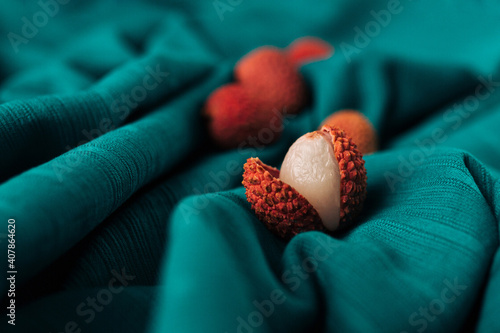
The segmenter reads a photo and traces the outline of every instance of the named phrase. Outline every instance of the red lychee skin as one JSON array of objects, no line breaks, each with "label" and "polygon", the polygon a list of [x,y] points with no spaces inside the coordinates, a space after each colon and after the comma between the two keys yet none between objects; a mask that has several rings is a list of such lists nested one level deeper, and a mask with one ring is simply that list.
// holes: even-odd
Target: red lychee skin
[{"label": "red lychee skin", "polygon": [[[251,98],[244,87],[238,84],[227,84],[217,89],[210,95],[205,104],[204,109],[204,113],[209,119],[208,129],[213,140],[222,148],[233,148],[238,147],[245,142],[245,146],[259,146],[262,144],[270,144],[279,138],[281,133],[281,125],[282,119],[280,113],[275,113],[265,112],[258,103]],[[260,135],[258,134],[266,128],[272,128],[272,135]],[[260,137],[265,138],[266,142],[259,142]]]},{"label": "red lychee skin", "polygon": [[253,97],[259,102],[262,107],[269,111],[276,110],[284,114],[296,114],[304,108],[308,100],[308,91],[302,75],[300,73],[284,52],[275,47],[269,46],[263,46],[252,51],[242,58],[236,65],[234,71],[236,80],[245,86]]},{"label": "red lychee skin", "polygon": [[[267,228],[279,236],[287,240],[302,232],[315,230],[330,233],[323,224],[319,215],[312,205],[294,188],[279,179],[279,170],[263,163],[257,158],[249,158],[244,166],[243,184],[246,189],[246,196],[258,218],[265,224]],[[324,126],[321,130],[331,136],[334,148],[334,153],[339,164],[340,174],[340,214],[339,229],[346,227],[356,218],[361,210],[366,194],[367,177],[362,156],[356,148],[355,144],[345,134],[341,129]]]},{"label": "red lychee skin", "polygon": [[362,209],[363,203],[366,197],[367,175],[362,155],[358,150],[355,144],[350,137],[346,135],[344,131],[338,128],[326,125],[320,130],[331,135],[334,146],[334,154],[339,164],[340,176],[340,198],[341,202],[340,209],[340,219],[339,228],[349,225],[359,214]]},{"label": "red lychee skin", "polygon": [[318,38],[312,37],[303,37],[298,39],[297,39],[288,46],[287,50],[287,54],[292,63],[297,66],[300,66],[306,63],[325,59],[333,55],[335,49],[328,43]]},{"label": "red lychee skin", "polygon": [[356,142],[358,150],[363,154],[371,153],[377,151],[378,147],[378,141],[377,134],[373,126],[368,119],[361,112],[354,110],[347,109],[338,111],[332,114],[323,121],[322,125],[334,126],[342,129]]},{"label": "red lychee skin", "polygon": [[283,182],[279,178],[279,170],[266,165],[257,158],[249,158],[244,166],[243,183],[246,189],[246,196],[258,218],[273,232],[284,239],[290,239],[295,235],[301,232],[316,230],[326,232],[328,231],[323,225],[317,212],[307,200],[291,186]]}]

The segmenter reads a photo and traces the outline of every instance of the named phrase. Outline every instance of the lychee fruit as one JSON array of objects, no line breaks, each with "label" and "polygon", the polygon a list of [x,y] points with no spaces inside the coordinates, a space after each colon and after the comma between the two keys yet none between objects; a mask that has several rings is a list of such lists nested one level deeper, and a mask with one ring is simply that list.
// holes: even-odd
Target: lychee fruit
[{"label": "lychee fruit", "polygon": [[[264,109],[249,95],[244,87],[235,83],[225,85],[215,90],[206,101],[203,112],[208,119],[208,126],[209,132],[214,141],[222,148],[232,148],[239,147],[244,141],[246,146],[258,146],[264,144],[270,144],[279,138],[282,130],[282,117],[280,113],[276,112],[268,112]],[[268,129],[265,133],[264,129]]]},{"label": "lychee fruit", "polygon": [[268,111],[276,109],[285,114],[295,114],[301,111],[307,103],[308,99],[308,93],[306,85],[302,76],[295,66],[283,51],[275,47],[269,46],[263,46],[252,51],[242,58],[235,66],[234,73],[236,80],[246,87],[253,98],[259,101],[262,107]]},{"label": "lychee fruit", "polygon": [[376,131],[370,121],[361,112],[354,110],[342,110],[332,114],[324,120],[320,126],[326,125],[338,127],[345,131],[348,136],[350,136],[357,145],[358,150],[363,154],[371,153],[377,151],[378,147],[378,140]]},{"label": "lychee fruit", "polygon": [[323,40],[315,37],[303,37],[297,39],[288,46],[287,51],[288,56],[292,63],[296,65],[296,66],[300,66],[306,63],[325,59],[333,55],[335,49],[330,44]]},{"label": "lychee fruit", "polygon": [[284,238],[288,239],[301,232],[315,230],[330,233],[351,223],[361,211],[366,194],[367,177],[362,156],[351,139],[340,129],[325,125],[321,130],[305,134],[291,146],[282,163],[281,171],[265,164],[257,158],[249,158],[244,166],[243,183],[246,189],[246,196],[258,218],[274,233]]}]

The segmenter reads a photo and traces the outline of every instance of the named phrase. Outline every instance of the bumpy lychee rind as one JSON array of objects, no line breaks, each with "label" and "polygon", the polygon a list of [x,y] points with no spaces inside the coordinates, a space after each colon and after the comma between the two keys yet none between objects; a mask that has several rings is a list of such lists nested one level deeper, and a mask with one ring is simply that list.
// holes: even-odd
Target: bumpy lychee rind
[{"label": "bumpy lychee rind", "polygon": [[351,223],[359,214],[362,209],[363,203],[366,197],[367,175],[362,156],[352,139],[342,130],[338,128],[325,125],[320,130],[331,135],[334,146],[334,154],[339,164],[340,178],[340,216],[339,229],[343,228]]},{"label": "bumpy lychee rind", "polygon": [[300,66],[306,63],[320,60],[325,59],[331,56],[334,52],[334,48],[329,44],[327,42],[315,37],[303,37],[297,39],[288,46],[287,51],[288,56],[292,63],[293,63],[297,66]]},{"label": "bumpy lychee rind", "polygon": [[284,52],[275,47],[269,46],[263,46],[252,51],[242,58],[235,66],[234,73],[236,80],[245,86],[253,98],[258,101],[261,106],[269,111],[277,110],[282,113],[287,114],[296,114],[304,108],[308,100],[308,91],[304,79],[300,73]]},{"label": "bumpy lychee rind", "polygon": [[320,127],[327,125],[337,127],[343,129],[347,134],[356,144],[359,151],[363,154],[371,153],[377,151],[378,147],[378,141],[377,134],[373,126],[370,122],[367,117],[360,112],[355,110],[346,109],[335,112],[325,119]]},{"label": "bumpy lychee rind", "polygon": [[[208,119],[208,128],[211,136],[218,146],[225,148],[234,148],[244,144],[249,146],[265,144],[270,144],[279,138],[281,133],[281,123],[282,119],[280,113],[269,113],[262,109],[260,105],[251,98],[244,87],[234,83],[225,85],[215,90],[209,97],[206,102],[203,110],[204,114]],[[259,135],[262,130],[271,127],[273,128],[272,135],[268,136]],[[265,142],[260,142],[261,137],[265,139]]]},{"label": "bumpy lychee rind", "polygon": [[[243,184],[246,189],[246,196],[258,218],[274,233],[286,239],[290,239],[295,235],[302,232],[315,230],[330,233],[324,226],[318,213],[305,197],[292,187],[279,179],[279,170],[265,164],[257,158],[249,158],[244,166]],[[340,177],[340,212],[339,229],[346,227],[355,219],[361,210],[366,196],[367,175],[362,156],[352,141],[341,129],[323,126],[322,131],[330,135],[333,144],[335,157],[339,163]]]},{"label": "bumpy lychee rind", "polygon": [[282,182],[279,178],[279,170],[265,164],[257,158],[249,158],[244,166],[243,182],[242,183],[246,189],[246,196],[258,218],[265,224],[267,228],[279,236],[285,239],[290,239],[295,235],[302,232],[315,230],[320,231],[327,232],[327,230],[323,225],[317,212],[307,200],[291,186]]}]

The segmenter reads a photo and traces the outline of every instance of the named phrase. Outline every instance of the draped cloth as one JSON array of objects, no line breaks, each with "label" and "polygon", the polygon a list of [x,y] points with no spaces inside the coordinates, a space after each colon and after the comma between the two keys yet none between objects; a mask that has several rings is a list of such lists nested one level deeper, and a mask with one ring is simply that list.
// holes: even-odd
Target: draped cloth
[{"label": "draped cloth", "polygon": [[[500,261],[498,224],[500,216],[500,41],[500,9],[498,1],[324,1],[117,1],[43,0],[39,2],[10,1],[0,3],[0,182],[1,252],[7,255],[9,218],[15,221],[15,281],[16,327],[8,324],[7,310],[2,310],[2,327],[21,332],[293,332],[500,332]],[[364,156],[368,177],[368,194],[362,214],[353,226],[332,236],[316,232],[303,233],[286,242],[276,237],[254,216],[241,185],[243,165],[249,156],[279,168],[289,146],[302,134],[315,130],[326,116],[345,107],[360,110],[373,124],[380,137],[380,151]],[[335,46],[334,56],[299,68],[311,93],[311,102],[299,115],[285,117],[283,135],[273,145],[220,150],[211,143],[201,111],[205,99],[214,89],[233,80],[233,66],[244,54],[264,44],[285,47],[300,36],[318,36]],[[8,306],[10,281],[0,278],[3,303]]]}]

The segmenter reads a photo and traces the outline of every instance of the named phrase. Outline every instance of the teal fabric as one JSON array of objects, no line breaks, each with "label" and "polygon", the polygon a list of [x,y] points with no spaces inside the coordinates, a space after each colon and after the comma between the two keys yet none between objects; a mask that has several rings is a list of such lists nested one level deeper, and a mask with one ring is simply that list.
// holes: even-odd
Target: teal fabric
[{"label": "teal fabric", "polygon": [[[7,324],[6,310],[2,310],[2,332],[430,332],[500,332],[500,259],[499,242],[500,200],[500,3],[494,0],[444,1],[254,1],[232,0],[208,1],[66,1],[44,0],[37,2],[0,2],[0,123],[0,252],[7,254],[7,219],[16,220],[16,327]],[[351,229],[330,236],[316,232],[303,233],[286,242],[271,234],[252,212],[241,185],[242,165],[252,155],[273,166],[279,166],[289,146],[301,135],[316,128],[327,115],[342,108],[358,108],[371,120],[380,135],[381,151],[365,156],[368,179],[368,195],[362,215]],[[308,35],[321,37],[335,46],[335,56],[300,68],[313,96],[310,105],[299,115],[286,118],[283,136],[272,146],[221,151],[211,144],[199,111],[212,90],[232,80],[232,67],[241,56],[260,45],[286,46],[296,38]],[[2,297],[7,303],[8,280],[0,279]]]}]

